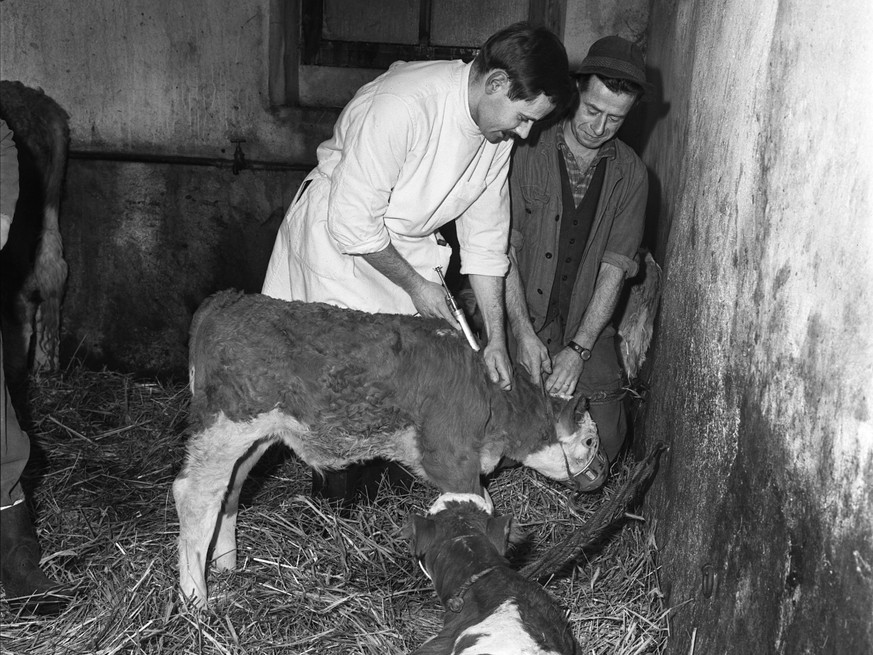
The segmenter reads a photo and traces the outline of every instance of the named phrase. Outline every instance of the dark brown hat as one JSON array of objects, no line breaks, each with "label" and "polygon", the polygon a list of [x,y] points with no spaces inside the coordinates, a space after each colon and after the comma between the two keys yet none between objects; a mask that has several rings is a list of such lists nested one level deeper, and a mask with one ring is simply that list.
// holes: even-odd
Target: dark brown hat
[{"label": "dark brown hat", "polygon": [[641,50],[633,43],[619,36],[607,36],[598,40],[592,45],[577,72],[579,74],[594,74],[600,77],[604,77],[628,80],[637,84],[643,89],[642,99],[651,99],[654,93],[654,86],[647,81],[645,69],[645,61]]}]

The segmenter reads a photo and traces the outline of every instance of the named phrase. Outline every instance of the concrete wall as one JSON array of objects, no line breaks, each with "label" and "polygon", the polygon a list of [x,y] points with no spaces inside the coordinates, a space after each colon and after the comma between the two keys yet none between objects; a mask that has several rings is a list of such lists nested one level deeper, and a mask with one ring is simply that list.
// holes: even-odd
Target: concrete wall
[{"label": "concrete wall", "polygon": [[314,149],[331,117],[322,118],[318,112],[270,111],[268,96],[268,68],[269,0],[217,0],[206,5],[176,0],[114,2],[110,0],[5,0],[0,6],[0,76],[41,87],[70,112],[73,148],[100,149],[218,157],[233,148],[232,139],[245,139],[246,155],[253,159],[312,162]]},{"label": "concrete wall", "polygon": [[656,516],[666,592],[675,610],[670,653],[707,653],[859,654],[873,652],[873,303],[873,128],[872,120],[873,4],[866,0],[825,3],[765,0],[732,0],[725,4],[677,0],[652,3],[647,61],[663,78],[663,104],[651,112],[657,119],[644,155],[655,181],[658,258],[665,263],[666,284],[650,367],[651,395],[641,427],[646,443],[662,438],[672,446],[648,504]]}]

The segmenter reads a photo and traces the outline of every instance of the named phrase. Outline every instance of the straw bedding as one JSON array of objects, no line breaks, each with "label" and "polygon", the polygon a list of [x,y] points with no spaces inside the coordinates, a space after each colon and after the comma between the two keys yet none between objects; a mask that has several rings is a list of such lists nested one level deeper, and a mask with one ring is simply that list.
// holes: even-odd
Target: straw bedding
[{"label": "straw bedding", "polygon": [[[377,499],[343,513],[310,495],[310,470],[287,450],[270,450],[253,472],[243,490],[239,521],[239,567],[233,573],[210,572],[210,607],[202,613],[188,609],[177,599],[176,542],[178,527],[170,486],[184,459],[188,390],[184,383],[143,382],[122,374],[71,369],[62,374],[35,377],[31,382],[31,415],[27,426],[35,447],[25,479],[36,511],[46,573],[78,589],[76,601],[59,617],[35,619],[13,615],[4,601],[0,605],[0,652],[31,655],[140,653],[159,654],[331,654],[360,653],[390,655],[409,652],[439,630],[442,612],[433,590],[412,559],[401,532],[410,512],[425,513],[438,491],[418,483],[406,494],[383,486]],[[634,655],[665,652],[670,617],[659,588],[657,550],[652,529],[641,517],[632,517],[603,547],[585,554],[567,575],[548,581],[547,588],[569,612],[570,621],[586,654]],[[573,531],[630,474],[632,463],[619,466],[605,491],[572,501],[564,488],[523,467],[500,471],[488,486],[498,513],[512,513],[529,538],[510,552],[513,562],[521,566]]]}]

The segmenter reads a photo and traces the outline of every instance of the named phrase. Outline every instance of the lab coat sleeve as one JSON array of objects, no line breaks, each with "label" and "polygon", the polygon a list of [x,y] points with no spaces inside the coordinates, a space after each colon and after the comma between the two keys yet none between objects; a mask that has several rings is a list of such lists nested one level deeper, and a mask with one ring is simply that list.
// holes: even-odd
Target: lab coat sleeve
[{"label": "lab coat sleeve", "polygon": [[461,262],[461,273],[502,277],[507,273],[509,266],[508,251],[510,220],[510,205],[508,176],[512,142],[508,141],[501,144],[497,151],[487,176],[485,189],[478,199],[466,210],[456,223]]},{"label": "lab coat sleeve", "polygon": [[376,94],[372,101],[347,107],[348,120],[341,122],[345,127],[342,157],[333,173],[328,208],[327,229],[345,254],[366,254],[380,251],[389,245],[390,239],[384,220],[391,193],[413,141],[417,122],[409,106],[398,97],[386,94]]}]

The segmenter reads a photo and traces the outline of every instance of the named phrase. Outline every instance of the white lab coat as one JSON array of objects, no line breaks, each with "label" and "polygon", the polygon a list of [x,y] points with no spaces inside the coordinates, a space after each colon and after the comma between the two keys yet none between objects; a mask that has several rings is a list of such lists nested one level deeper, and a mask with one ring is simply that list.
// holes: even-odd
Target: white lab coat
[{"label": "white lab coat", "polygon": [[469,113],[468,96],[469,63],[453,62],[396,63],[389,71],[361,89],[338,118],[333,137],[318,147],[318,167],[308,176],[279,229],[262,292],[276,298],[326,302],[363,311],[414,314],[416,310],[409,296],[357,255],[378,252],[391,243],[424,278],[439,282],[434,266],[447,267],[451,249],[439,242],[437,229],[456,218],[463,273],[504,276],[508,268],[509,201],[507,176],[512,141],[492,144],[485,140]]}]

